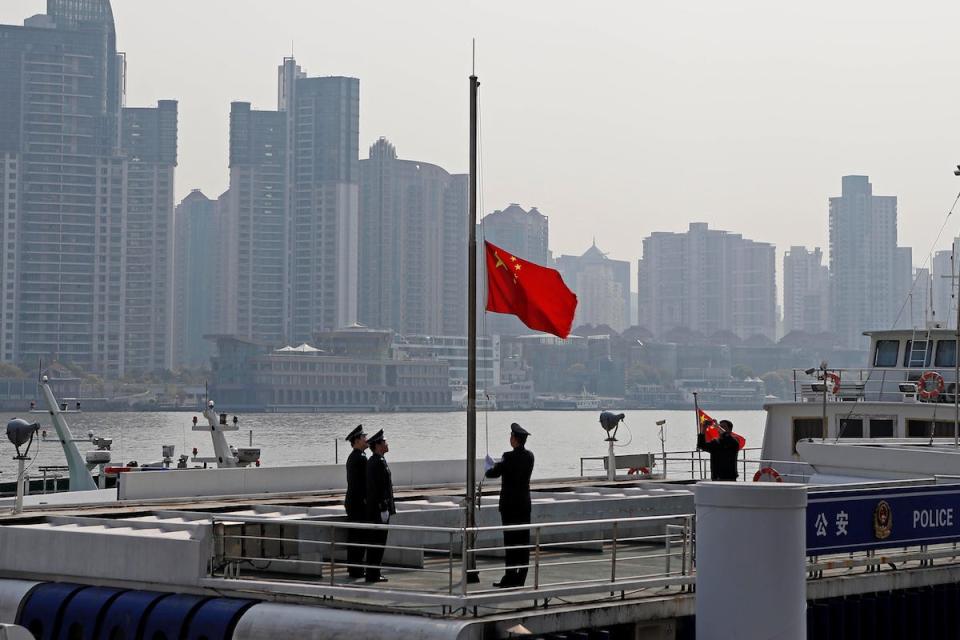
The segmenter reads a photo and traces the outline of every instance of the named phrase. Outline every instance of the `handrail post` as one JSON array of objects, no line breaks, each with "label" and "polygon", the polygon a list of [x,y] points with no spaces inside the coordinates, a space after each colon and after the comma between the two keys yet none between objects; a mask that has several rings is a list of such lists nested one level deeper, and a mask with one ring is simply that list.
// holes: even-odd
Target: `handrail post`
[{"label": "handrail post", "polygon": [[465,526],[461,531],[461,566],[462,570],[461,581],[461,595],[465,597],[467,595],[468,569],[469,566],[468,561],[467,531]]},{"label": "handrail post", "polygon": [[540,558],[540,550],[541,530],[539,526],[535,528],[534,567],[534,588],[535,590],[539,588]]},{"label": "handrail post", "polygon": [[449,534],[448,559],[448,594],[452,595],[453,591],[453,572],[454,538],[454,534],[451,530]]},{"label": "handrail post", "polygon": [[672,547],[671,543],[672,537],[671,529],[675,526],[671,524],[667,524],[664,529],[665,535],[665,575],[670,578],[671,572],[671,558]]},{"label": "handrail post", "polygon": [[335,561],[334,557],[336,550],[336,528],[331,528],[330,533],[329,556],[329,582],[330,586],[334,586],[334,577]]},{"label": "handrail post", "polygon": [[611,557],[611,583],[616,582],[616,563],[617,549],[618,527],[618,522],[614,522],[612,525],[612,534]]}]

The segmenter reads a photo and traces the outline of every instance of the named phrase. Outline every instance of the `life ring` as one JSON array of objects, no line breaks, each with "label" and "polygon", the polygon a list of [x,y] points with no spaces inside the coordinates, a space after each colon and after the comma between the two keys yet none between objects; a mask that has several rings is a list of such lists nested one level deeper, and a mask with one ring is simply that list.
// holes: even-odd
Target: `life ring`
[{"label": "life ring", "polygon": [[832,381],[832,393],[835,395],[839,395],[841,386],[841,379],[839,375],[831,372],[824,373],[824,382],[828,381]]},{"label": "life ring", "polygon": [[768,466],[760,468],[754,475],[752,480],[755,482],[760,482],[762,478],[767,477],[771,478],[771,481],[783,483],[783,480],[781,476],[773,467]]},{"label": "life ring", "polygon": [[[936,399],[944,389],[944,377],[935,371],[928,371],[923,373],[919,380],[917,389],[918,397],[925,399]],[[928,388],[928,382],[935,381],[934,388]]]},{"label": "life ring", "polygon": [[650,469],[646,467],[633,467],[628,469],[628,475],[649,475]]}]

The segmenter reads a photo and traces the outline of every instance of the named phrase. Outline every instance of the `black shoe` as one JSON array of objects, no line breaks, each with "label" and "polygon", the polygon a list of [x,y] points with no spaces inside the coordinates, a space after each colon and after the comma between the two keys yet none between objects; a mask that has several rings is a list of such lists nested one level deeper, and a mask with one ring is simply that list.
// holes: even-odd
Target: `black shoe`
[{"label": "black shoe", "polygon": [[360,571],[356,571],[350,570],[347,575],[351,578],[363,578],[365,577],[365,573],[361,570]]},{"label": "black shoe", "polygon": [[388,582],[387,578],[381,575],[373,577],[368,576],[364,579],[366,583],[377,583]]},{"label": "black shoe", "polygon": [[493,583],[493,587],[498,588],[511,588],[517,586],[513,581],[506,578],[504,578],[499,581]]}]

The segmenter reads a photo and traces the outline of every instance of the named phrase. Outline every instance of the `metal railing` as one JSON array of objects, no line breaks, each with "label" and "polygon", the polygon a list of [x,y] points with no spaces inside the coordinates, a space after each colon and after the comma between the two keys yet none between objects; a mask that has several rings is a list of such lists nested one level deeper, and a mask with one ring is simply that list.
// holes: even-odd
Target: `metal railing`
[{"label": "metal railing", "polygon": [[[711,478],[709,453],[694,449],[653,453],[654,465],[645,476],[636,476],[641,479],[692,481],[707,480]],[[796,460],[772,460],[759,457],[760,448],[745,448],[738,453],[738,472],[740,481],[751,481],[757,472],[766,467],[774,468],[784,482],[808,482],[814,470],[805,462]],[[584,461],[603,459],[599,457],[581,457],[581,478],[585,475]],[[604,467],[597,467],[597,475],[607,473]]]},{"label": "metal railing", "polygon": [[[917,384],[922,374],[927,371],[937,371],[945,380],[944,389],[935,397],[926,399],[915,398],[918,402],[941,403],[953,403],[956,386],[953,367],[935,367],[931,365],[915,367],[829,368],[828,373],[839,375],[840,383],[836,394],[830,387],[826,391],[826,402],[847,401],[903,401],[905,397],[916,396],[915,392],[900,390],[900,384]],[[817,379],[817,373],[809,374],[803,369],[792,369],[793,396],[795,402],[807,401],[815,402],[824,400],[824,381]]]},{"label": "metal railing", "polygon": [[[560,597],[605,597],[639,590],[677,587],[684,591],[693,584],[693,514],[562,521],[503,526],[461,527],[355,523],[343,521],[290,520],[253,516],[212,515],[213,544],[205,583],[211,587],[262,591],[270,593],[357,599],[373,597],[385,602],[441,607],[443,612],[485,605],[542,601]],[[349,579],[347,571],[372,568],[367,564],[346,562],[346,550],[352,547],[380,547],[372,542],[347,542],[349,532],[387,532],[383,572],[389,583],[367,583],[362,579]],[[492,588],[489,583],[506,569],[527,569],[526,585],[507,588]],[[529,543],[507,547],[500,538],[505,531],[529,531]],[[528,562],[505,568],[502,554],[523,549],[530,553]],[[465,533],[472,533],[476,546],[467,550]],[[481,578],[473,584],[468,573]]]}]

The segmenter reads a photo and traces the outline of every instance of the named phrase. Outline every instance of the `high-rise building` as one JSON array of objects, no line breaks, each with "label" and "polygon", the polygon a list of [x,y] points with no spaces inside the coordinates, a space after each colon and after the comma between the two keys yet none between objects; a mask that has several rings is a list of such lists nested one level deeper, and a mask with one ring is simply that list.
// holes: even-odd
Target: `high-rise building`
[{"label": "high-rise building", "polygon": [[174,197],[174,173],[177,162],[177,101],[165,100],[158,102],[157,108],[126,108],[122,109],[121,148],[127,162],[126,186],[125,275],[123,286],[124,338],[124,369],[128,372],[146,372],[172,368],[173,279]]},{"label": "high-rise building", "polygon": [[215,348],[211,340],[203,339],[205,335],[220,333],[218,322],[218,289],[223,279],[219,262],[219,249],[222,245],[216,201],[210,199],[196,188],[177,205],[175,215],[174,298],[173,309],[173,369],[208,367]]},{"label": "high-rise building", "polygon": [[687,233],[655,232],[643,240],[643,255],[638,268],[638,297],[639,323],[660,337],[675,328],[686,328],[708,336],[721,331],[731,331],[743,339],[759,334],[773,341],[776,331],[775,249],[771,244],[753,241],[725,231],[709,229],[707,223],[690,223]]},{"label": "high-rise building", "polygon": [[466,335],[466,299],[467,263],[465,255],[467,225],[466,176],[450,174],[439,166],[416,161],[398,159],[395,149],[384,137],[370,147],[369,159],[360,161],[361,187],[359,237],[359,278],[358,311],[359,321],[369,327],[394,330],[401,335]]},{"label": "high-rise building", "polygon": [[346,77],[308,77],[292,57],[285,59],[279,69],[278,110],[285,115],[287,142],[286,148],[288,189],[289,277],[291,325],[288,336],[296,342],[308,340],[316,331],[330,331],[351,325],[357,321],[359,171],[359,79]]},{"label": "high-rise building", "polygon": [[512,203],[506,208],[484,216],[477,231],[478,245],[478,310],[481,316],[478,325],[478,331],[491,335],[521,335],[531,332],[516,317],[501,314],[483,312],[486,297],[485,262],[483,247],[484,239],[514,254],[534,263],[546,266],[550,263],[548,217],[540,213],[535,207],[525,210],[516,203]]},{"label": "high-rise building", "polygon": [[228,256],[228,276],[237,282],[236,300],[229,300],[226,327],[240,336],[272,344],[309,340],[315,331],[331,331],[355,323],[357,303],[357,229],[359,186],[358,132],[359,124],[359,80],[345,77],[308,77],[290,57],[279,67],[278,108],[274,111],[252,110],[249,103],[234,102],[231,111],[230,152],[230,186],[227,197],[229,246],[236,246],[236,256]]},{"label": "high-rise building", "polygon": [[[165,367],[169,361],[168,321],[145,317],[146,305],[164,299],[169,310],[169,270],[163,250],[169,246],[172,205],[172,170],[176,154],[176,103],[163,101],[155,109],[122,111],[125,59],[118,52],[110,0],[47,0],[47,13],[28,18],[22,26],[0,25],[0,156],[3,224],[0,257],[0,359],[33,365],[39,358],[54,359],[109,376],[122,375],[128,366],[134,369]],[[144,254],[130,248],[150,244]],[[158,268],[143,279],[144,267]]]},{"label": "high-rise building", "polygon": [[800,246],[792,246],[784,255],[783,262],[784,290],[783,321],[785,334],[795,331],[802,331],[813,334],[829,331],[829,269],[823,262],[823,254],[818,246],[812,251]]},{"label": "high-rise building", "polygon": [[578,304],[573,327],[585,324],[600,325],[607,325],[619,333],[631,325],[630,308],[630,262],[611,259],[594,244],[580,256],[561,255],[556,260],[556,265],[568,287],[578,295]]},{"label": "high-rise building", "polygon": [[869,341],[862,333],[867,330],[892,328],[897,320],[902,278],[897,276],[903,269],[903,256],[897,256],[897,198],[893,196],[875,196],[867,176],[849,175],[842,177],[842,196],[830,198],[829,206],[831,300],[831,326],[844,346],[852,348],[865,348]]},{"label": "high-rise building", "polygon": [[952,250],[941,250],[934,254],[931,265],[930,285],[931,295],[931,318],[946,328],[955,328],[957,319],[957,294],[958,281],[954,278],[960,266],[960,236],[954,240]]},{"label": "high-rise building", "polygon": [[236,291],[233,303],[227,311],[226,327],[238,336],[274,345],[284,342],[289,335],[289,315],[288,253],[289,249],[287,201],[286,117],[281,112],[252,110],[249,103],[235,102],[231,105],[230,126],[230,187],[225,195],[229,212],[226,245],[233,248],[233,254],[228,257],[229,264],[227,281]]}]

